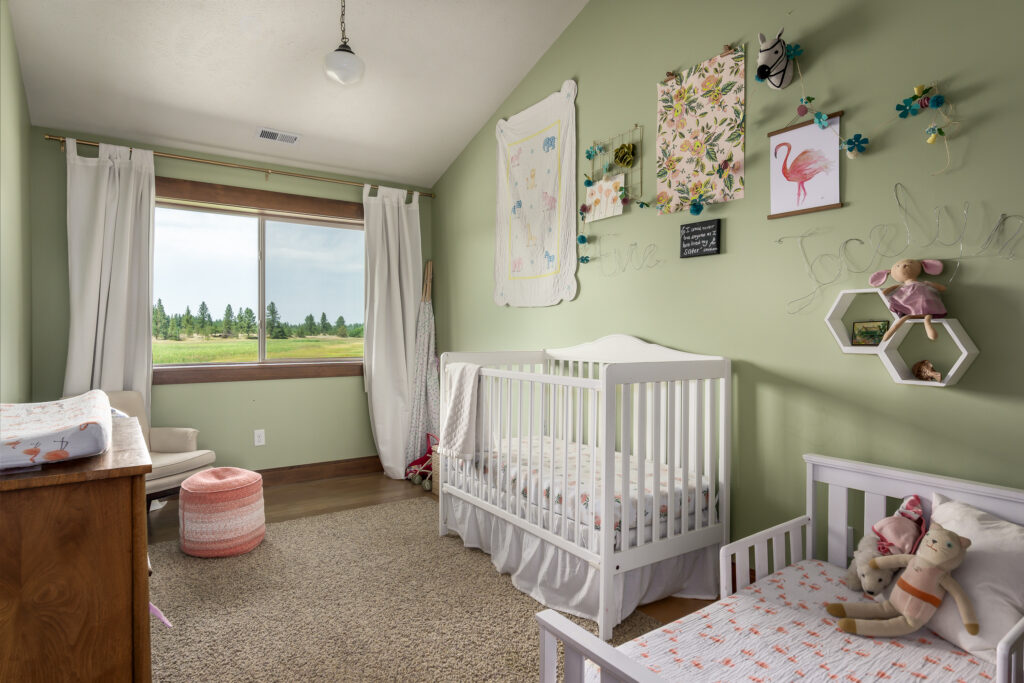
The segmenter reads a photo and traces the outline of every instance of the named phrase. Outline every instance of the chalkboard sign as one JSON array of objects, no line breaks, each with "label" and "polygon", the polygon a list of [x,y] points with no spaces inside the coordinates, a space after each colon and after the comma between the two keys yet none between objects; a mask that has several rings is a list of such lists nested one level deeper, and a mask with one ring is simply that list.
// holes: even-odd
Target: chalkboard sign
[{"label": "chalkboard sign", "polygon": [[680,226],[680,258],[685,258],[717,254],[720,254],[720,241],[721,219],[714,219]]}]

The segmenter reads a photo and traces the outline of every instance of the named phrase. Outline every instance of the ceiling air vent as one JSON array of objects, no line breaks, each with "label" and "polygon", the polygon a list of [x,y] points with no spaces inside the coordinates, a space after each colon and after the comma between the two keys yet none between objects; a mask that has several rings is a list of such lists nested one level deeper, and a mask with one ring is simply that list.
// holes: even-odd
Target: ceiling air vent
[{"label": "ceiling air vent", "polygon": [[261,128],[258,133],[258,137],[262,139],[290,144],[295,144],[300,137],[296,134],[288,133],[267,128]]}]

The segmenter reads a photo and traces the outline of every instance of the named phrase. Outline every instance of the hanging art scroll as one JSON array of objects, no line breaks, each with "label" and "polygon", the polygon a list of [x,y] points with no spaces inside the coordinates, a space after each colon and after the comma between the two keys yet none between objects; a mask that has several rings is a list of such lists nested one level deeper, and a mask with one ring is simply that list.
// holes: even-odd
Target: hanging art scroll
[{"label": "hanging art scroll", "polygon": [[744,197],[745,71],[745,49],[740,45],[678,74],[673,74],[658,86],[657,191],[656,203],[660,213],[671,213],[688,209],[691,203],[711,204]]},{"label": "hanging art scroll", "polygon": [[497,304],[524,307],[549,306],[574,297],[577,289],[575,273],[577,265],[575,244],[576,198],[575,81],[566,80],[559,91],[506,120],[500,120],[496,125],[497,155],[496,241],[494,268],[495,282],[494,299]]}]

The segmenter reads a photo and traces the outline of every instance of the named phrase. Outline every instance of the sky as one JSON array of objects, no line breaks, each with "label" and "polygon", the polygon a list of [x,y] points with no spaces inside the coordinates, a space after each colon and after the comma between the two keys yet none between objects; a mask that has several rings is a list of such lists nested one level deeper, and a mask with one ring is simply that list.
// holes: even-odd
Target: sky
[{"label": "sky", "polygon": [[[160,298],[167,314],[184,313],[187,304],[195,315],[201,301],[206,301],[213,319],[221,318],[228,303],[236,314],[240,307],[258,309],[258,219],[254,217],[157,207],[154,246],[154,303]],[[299,224],[267,219],[266,224],[266,298],[276,303],[283,322],[300,323],[310,312],[319,323],[321,313],[326,313],[332,325],[340,314],[347,323],[363,322],[364,232],[356,229]]]}]

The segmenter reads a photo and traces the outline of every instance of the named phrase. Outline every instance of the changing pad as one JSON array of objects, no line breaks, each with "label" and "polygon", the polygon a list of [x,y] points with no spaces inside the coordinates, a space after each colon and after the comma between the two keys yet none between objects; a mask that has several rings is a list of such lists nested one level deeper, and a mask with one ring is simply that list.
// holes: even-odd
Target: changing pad
[{"label": "changing pad", "polygon": [[96,455],[110,448],[112,430],[110,401],[103,391],[93,390],[81,395],[50,402],[21,404],[13,403],[0,404],[0,470],[34,465]]}]

